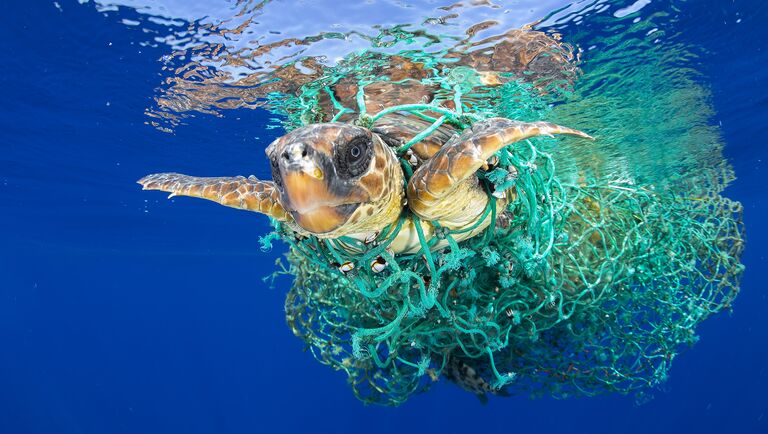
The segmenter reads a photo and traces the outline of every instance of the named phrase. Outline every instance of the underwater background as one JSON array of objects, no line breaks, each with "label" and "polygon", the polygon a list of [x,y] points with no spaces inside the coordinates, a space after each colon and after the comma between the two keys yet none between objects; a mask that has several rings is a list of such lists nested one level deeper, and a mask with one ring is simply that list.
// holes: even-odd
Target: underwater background
[{"label": "underwater background", "polygon": [[[328,64],[371,44],[378,27],[404,23],[434,24],[437,2],[366,2],[338,5],[328,2],[140,1],[8,1],[3,7],[0,144],[0,433],[62,433],[441,432],[499,431],[585,433],[646,432],[768,432],[768,304],[764,279],[767,205],[764,182],[768,132],[768,6],[759,1],[512,1],[495,8],[482,3],[461,8],[443,33],[462,33],[472,24],[498,18],[501,26],[516,27],[542,19],[541,28],[554,29],[579,50],[585,81],[568,103],[551,108],[556,115],[594,132],[604,123],[622,146],[600,157],[627,165],[606,166],[664,180],[727,159],[737,177],[722,194],[743,203],[747,245],[742,261],[747,268],[732,312],[715,314],[697,329],[701,340],[674,360],[668,381],[642,397],[615,395],[566,399],[492,398],[487,405],[445,380],[397,408],[364,406],[352,395],[343,375],[317,363],[285,324],[284,299],[290,280],[264,281],[285,248],[261,252],[258,239],[270,230],[267,219],[194,200],[166,201],[162,195],[142,192],[135,180],[154,171],[269,176],[264,146],[283,133],[271,114],[243,95],[208,98],[209,86],[232,87],[222,76],[255,75],[290,58],[319,56]],[[417,34],[382,45],[392,52],[424,43]],[[275,49],[244,56],[255,42]],[[695,128],[697,134],[683,142],[678,131]],[[212,47],[223,42],[230,57],[219,56]],[[592,93],[606,98],[607,104],[593,105]],[[319,34],[303,44],[286,41]],[[574,155],[589,162],[595,154]],[[653,68],[660,57],[667,69]],[[222,32],[227,26],[247,31]]]}]

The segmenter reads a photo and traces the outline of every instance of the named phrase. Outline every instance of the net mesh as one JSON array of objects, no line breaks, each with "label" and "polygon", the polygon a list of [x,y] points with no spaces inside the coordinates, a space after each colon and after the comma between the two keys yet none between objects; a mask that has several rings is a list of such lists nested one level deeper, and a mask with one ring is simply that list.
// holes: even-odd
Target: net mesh
[{"label": "net mesh", "polygon": [[[742,205],[721,196],[713,186],[730,182],[730,171],[711,172],[710,181],[662,191],[625,180],[606,180],[588,174],[571,183],[559,177],[553,155],[545,151],[554,139],[536,138],[509,145],[497,154],[498,162],[494,169],[478,173],[491,198],[486,211],[494,222],[480,234],[457,244],[456,231],[438,229],[435,240],[422,239],[419,252],[394,256],[387,248],[407,218],[418,219],[405,209],[398,223],[382,231],[374,242],[366,243],[352,239],[327,240],[299,235],[276,221],[274,233],[263,242],[278,238],[289,244],[288,265],[282,272],[295,279],[285,303],[287,323],[320,362],[345,372],[356,396],[366,403],[398,405],[415,393],[427,390],[456,360],[473,369],[490,387],[489,391],[561,397],[644,390],[664,381],[673,358],[696,339],[695,326],[712,314],[729,308],[737,292],[743,267],[739,261],[743,245]],[[442,101],[454,101],[452,110],[437,100],[430,104],[408,104],[368,114],[364,102],[365,83],[360,83],[356,108],[343,107],[328,88],[345,73],[307,85],[291,103],[289,127],[319,121],[318,98],[326,91],[335,109],[332,120],[354,113],[359,124],[372,128],[391,112],[430,121],[432,125],[396,149],[407,180],[413,171],[406,157],[408,148],[447,123],[459,131],[496,113],[473,101],[466,71],[444,74]],[[513,80],[495,91],[504,102],[527,88]],[[515,190],[516,199],[499,210],[491,191]],[[529,105],[517,104],[516,108],[534,113],[539,104],[533,96]],[[447,248],[432,249],[438,240],[447,240]],[[373,261],[386,265],[378,272],[370,268]]]}]

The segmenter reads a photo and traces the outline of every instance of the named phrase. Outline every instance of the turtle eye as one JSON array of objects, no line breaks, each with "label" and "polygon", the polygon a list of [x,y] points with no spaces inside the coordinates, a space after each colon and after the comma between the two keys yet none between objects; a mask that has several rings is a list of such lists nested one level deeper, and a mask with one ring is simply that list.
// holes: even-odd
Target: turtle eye
[{"label": "turtle eye", "polygon": [[360,149],[360,145],[355,144],[351,146],[350,147],[348,151],[350,157],[350,161],[353,161],[358,160],[362,153]]},{"label": "turtle eye", "polygon": [[337,173],[340,177],[348,179],[359,176],[367,170],[373,155],[373,148],[371,138],[363,136],[358,137],[339,147],[335,152],[334,157]]}]

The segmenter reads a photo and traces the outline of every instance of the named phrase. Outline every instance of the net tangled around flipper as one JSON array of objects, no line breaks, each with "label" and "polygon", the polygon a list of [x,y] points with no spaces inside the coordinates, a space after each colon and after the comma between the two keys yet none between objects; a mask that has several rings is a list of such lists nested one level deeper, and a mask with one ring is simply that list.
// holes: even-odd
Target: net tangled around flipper
[{"label": "net tangled around flipper", "polygon": [[[701,185],[676,192],[659,192],[627,182],[611,182],[584,178],[577,183],[560,182],[552,156],[541,149],[544,138],[515,143],[499,152],[496,168],[478,173],[490,192],[513,189],[517,197],[505,209],[497,209],[492,195],[487,211],[495,223],[475,237],[457,244],[454,231],[437,230],[449,247],[434,251],[422,236],[420,252],[394,256],[386,249],[407,216],[405,211],[398,224],[380,233],[376,241],[368,244],[351,239],[329,240],[299,236],[276,222],[276,234],[290,246],[288,271],[295,279],[286,301],[287,322],[320,362],[346,372],[356,397],[367,403],[397,405],[437,380],[453,358],[471,367],[494,387],[510,393],[547,394],[559,397],[640,390],[664,381],[673,358],[687,345],[696,341],[695,326],[713,313],[727,309],[738,292],[743,234],[740,205]],[[462,113],[462,88],[453,86],[456,111],[430,103],[393,107],[375,114],[366,113],[361,85],[358,112],[361,124],[371,127],[385,114],[396,112],[431,120],[433,125],[397,149],[407,178],[413,173],[405,155],[407,149],[446,122],[460,130],[484,118],[479,112]],[[378,258],[387,265],[378,273],[369,264]],[[341,243],[357,246],[361,253],[351,253]],[[337,116],[352,110],[336,104]],[[353,264],[352,271],[340,271],[340,264]],[[305,120],[314,108],[310,104],[300,118]]]}]

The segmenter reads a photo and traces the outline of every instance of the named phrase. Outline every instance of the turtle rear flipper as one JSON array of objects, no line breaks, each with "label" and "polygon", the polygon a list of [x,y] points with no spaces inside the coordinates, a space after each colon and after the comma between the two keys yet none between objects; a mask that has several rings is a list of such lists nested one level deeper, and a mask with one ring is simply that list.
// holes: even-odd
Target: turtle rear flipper
[{"label": "turtle rear flipper", "polygon": [[526,123],[503,118],[493,118],[474,125],[448,141],[435,155],[417,169],[408,183],[407,191],[409,208],[419,217],[426,220],[435,220],[448,227],[465,227],[478,220],[488,202],[488,196],[479,185],[474,175],[494,153],[515,142],[540,135],[566,134],[592,139],[589,135],[580,131],[545,122]]},{"label": "turtle rear flipper", "polygon": [[292,219],[279,202],[279,194],[273,182],[259,180],[252,176],[247,178],[242,176],[230,177],[196,177],[175,173],[161,173],[146,176],[138,181],[142,186],[144,190],[158,190],[172,193],[169,197],[178,196],[187,196],[207,199],[229,207],[258,212],[265,214],[280,221],[288,221]]},{"label": "turtle rear flipper", "polygon": [[475,366],[471,366],[472,360],[464,361],[457,357],[450,357],[447,365],[443,373],[446,378],[463,389],[473,394],[479,399],[482,404],[488,404],[488,394],[498,396],[510,397],[510,394],[505,390],[492,387],[475,368],[478,366],[476,361],[474,362]]}]

